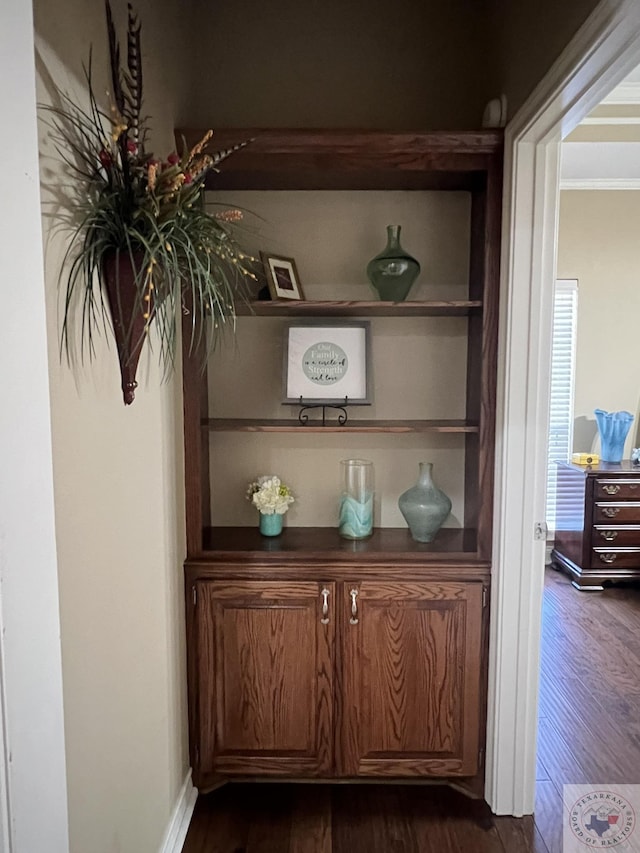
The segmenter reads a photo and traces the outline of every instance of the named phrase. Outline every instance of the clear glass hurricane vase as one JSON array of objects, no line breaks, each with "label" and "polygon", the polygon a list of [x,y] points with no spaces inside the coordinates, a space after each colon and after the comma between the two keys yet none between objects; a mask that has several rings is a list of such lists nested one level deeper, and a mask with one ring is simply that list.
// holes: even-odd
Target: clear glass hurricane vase
[{"label": "clear glass hurricane vase", "polygon": [[342,537],[354,540],[367,538],[373,531],[374,473],[372,461],[360,459],[349,459],[341,461],[341,492],[339,512],[339,532]]}]

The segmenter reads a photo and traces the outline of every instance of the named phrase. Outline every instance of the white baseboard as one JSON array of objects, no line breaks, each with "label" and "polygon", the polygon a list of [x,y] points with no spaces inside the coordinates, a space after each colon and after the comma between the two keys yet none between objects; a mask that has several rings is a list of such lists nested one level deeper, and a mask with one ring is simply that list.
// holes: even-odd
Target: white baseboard
[{"label": "white baseboard", "polygon": [[551,553],[554,547],[554,542],[547,542],[545,550],[545,566],[551,565]]},{"label": "white baseboard", "polygon": [[184,844],[197,798],[198,793],[191,780],[191,771],[189,770],[178,796],[162,843],[159,849],[159,853],[181,853]]}]

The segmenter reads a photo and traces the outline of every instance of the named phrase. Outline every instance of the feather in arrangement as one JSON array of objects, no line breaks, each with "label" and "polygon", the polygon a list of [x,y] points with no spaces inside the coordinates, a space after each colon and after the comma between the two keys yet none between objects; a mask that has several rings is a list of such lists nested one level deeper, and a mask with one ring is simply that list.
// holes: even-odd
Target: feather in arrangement
[{"label": "feather in arrangement", "polygon": [[142,103],[143,81],[141,55],[141,25],[133,11],[131,4],[128,4],[127,55],[127,69],[123,71],[123,77],[126,87],[124,92],[125,108],[124,115],[128,122],[130,136],[137,141],[139,137],[140,122]]}]

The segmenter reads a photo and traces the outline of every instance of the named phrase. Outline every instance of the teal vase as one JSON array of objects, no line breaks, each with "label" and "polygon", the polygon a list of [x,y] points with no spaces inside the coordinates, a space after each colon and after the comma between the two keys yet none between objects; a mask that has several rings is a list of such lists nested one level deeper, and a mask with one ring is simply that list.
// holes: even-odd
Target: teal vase
[{"label": "teal vase", "polygon": [[283,514],[274,513],[272,514],[266,514],[260,513],[260,520],[259,525],[260,533],[265,536],[277,536],[281,534],[283,527]]},{"label": "teal vase", "polygon": [[419,467],[419,476],[416,485],[405,492],[400,496],[398,503],[400,510],[408,525],[413,539],[419,542],[430,543],[450,513],[452,504],[448,496],[435,485],[432,478],[433,463],[420,462]]},{"label": "teal vase", "polygon": [[387,230],[387,245],[384,250],[374,257],[367,265],[367,275],[371,283],[378,293],[381,300],[394,302],[403,301],[407,296],[420,271],[420,263],[405,251],[400,244],[401,225],[388,225]]}]

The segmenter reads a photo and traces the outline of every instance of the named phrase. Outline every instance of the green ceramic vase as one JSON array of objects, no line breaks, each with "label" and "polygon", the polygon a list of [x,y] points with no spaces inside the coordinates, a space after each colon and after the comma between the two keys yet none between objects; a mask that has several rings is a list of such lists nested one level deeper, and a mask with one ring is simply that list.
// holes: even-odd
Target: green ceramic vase
[{"label": "green ceramic vase", "polygon": [[420,263],[405,251],[400,244],[401,225],[388,225],[387,230],[387,245],[384,250],[374,257],[367,265],[367,274],[371,283],[378,293],[381,300],[386,301],[396,302],[405,300],[412,286],[420,271]]}]

